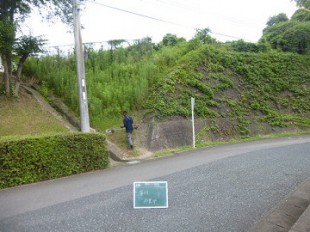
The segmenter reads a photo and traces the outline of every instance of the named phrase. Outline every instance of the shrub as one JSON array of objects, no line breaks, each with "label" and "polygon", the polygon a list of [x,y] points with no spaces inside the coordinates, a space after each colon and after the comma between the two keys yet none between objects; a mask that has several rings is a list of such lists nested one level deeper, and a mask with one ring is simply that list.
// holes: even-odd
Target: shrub
[{"label": "shrub", "polygon": [[16,139],[0,139],[0,189],[50,179],[57,178],[74,174],[105,168],[109,165],[109,157],[106,145],[106,139],[104,135],[95,133],[74,133],[76,134],[42,136],[38,137],[28,137]]}]

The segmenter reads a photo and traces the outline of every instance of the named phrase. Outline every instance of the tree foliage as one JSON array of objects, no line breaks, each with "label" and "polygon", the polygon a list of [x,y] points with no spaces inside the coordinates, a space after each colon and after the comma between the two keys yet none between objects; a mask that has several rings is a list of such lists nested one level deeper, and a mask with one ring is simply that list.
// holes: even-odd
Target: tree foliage
[{"label": "tree foliage", "polygon": [[211,43],[215,43],[216,41],[215,39],[210,36],[210,34],[211,30],[209,28],[205,28],[203,29],[196,29],[196,33],[194,38],[196,38],[200,40],[203,44]]},{"label": "tree foliage", "polygon": [[296,52],[300,54],[305,54],[310,52],[310,22],[299,23],[293,22],[290,28],[283,33],[282,40],[283,45],[282,49],[285,51],[294,52]]},{"label": "tree foliage", "polygon": [[0,21],[0,53],[4,69],[5,90],[8,97],[10,93],[10,81],[12,73],[12,54],[13,46],[15,42],[15,31],[16,29],[15,24],[8,20],[9,19],[5,19]]},{"label": "tree foliage", "polygon": [[60,18],[66,23],[72,22],[72,0],[0,0],[0,20],[9,19],[11,22],[15,20],[18,21],[25,18],[31,11],[34,7],[39,9],[48,9],[50,13],[47,17],[50,18],[55,16]]},{"label": "tree foliage", "polygon": [[41,47],[45,44],[45,40],[39,37],[27,36],[23,36],[17,39],[17,43],[15,45],[15,49],[14,49],[18,57],[18,63],[16,75],[15,87],[14,96],[18,96],[21,77],[23,67],[26,60],[29,56],[34,55],[42,51]]},{"label": "tree foliage", "polygon": [[17,39],[17,43],[15,45],[15,50],[18,56],[23,60],[27,58],[28,56],[36,54],[40,52],[42,52],[42,48],[41,48],[44,43],[45,40],[39,37],[29,36],[21,36],[21,37]]},{"label": "tree foliage", "polygon": [[252,52],[256,53],[259,52],[263,52],[267,50],[267,45],[266,47],[265,43],[256,43],[246,42],[243,40],[237,40],[239,41],[235,41],[227,43],[234,51],[243,52]]},{"label": "tree foliage", "polygon": [[185,39],[183,38],[178,38],[175,34],[171,34],[170,33],[166,34],[163,38],[162,43],[164,46],[175,46],[179,43],[183,41],[185,41]]},{"label": "tree foliage", "polygon": [[16,52],[20,59],[16,62],[22,65],[29,55],[35,54],[40,51],[39,46],[42,45],[40,39],[36,39],[32,36],[28,37],[22,37],[18,39],[16,37],[16,29],[22,24],[24,20],[31,12],[33,8],[38,8],[39,10],[48,9],[49,14],[46,18],[59,17],[64,22],[68,23],[72,22],[72,0],[0,0],[0,52],[4,67],[4,74],[6,95],[10,96],[10,87],[12,80],[12,65],[13,53]]},{"label": "tree foliage", "polygon": [[296,2],[297,6],[302,7],[309,8],[310,2],[309,0],[291,0],[295,2]]},{"label": "tree foliage", "polygon": [[1,55],[5,55],[11,52],[13,48],[13,46],[15,42],[15,32],[16,28],[14,23],[12,23],[8,20],[1,20],[0,23],[0,53]]},{"label": "tree foliage", "polygon": [[295,21],[304,22],[310,21],[310,11],[307,11],[303,9],[300,9],[298,10],[292,15],[291,20]]},{"label": "tree foliage", "polygon": [[286,22],[289,21],[289,20],[286,14],[282,13],[279,14],[275,16],[270,17],[268,21],[267,20],[267,25],[270,26],[271,26],[278,23],[282,22]]},{"label": "tree foliage", "polygon": [[[263,35],[260,41],[266,41],[275,49],[279,49],[286,52],[295,52],[301,54],[306,54],[310,52],[310,13],[299,8],[294,14],[290,20],[287,20],[286,15],[282,14],[275,16],[270,18],[267,23],[267,27],[263,31]],[[310,1],[296,1],[300,6],[304,6]]]}]

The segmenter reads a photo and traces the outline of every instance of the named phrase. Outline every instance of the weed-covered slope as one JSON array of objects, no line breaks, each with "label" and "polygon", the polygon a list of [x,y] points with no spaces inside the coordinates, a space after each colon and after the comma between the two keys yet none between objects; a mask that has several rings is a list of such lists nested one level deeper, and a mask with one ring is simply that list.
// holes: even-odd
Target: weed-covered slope
[{"label": "weed-covered slope", "polygon": [[[88,50],[85,67],[86,71],[87,89],[90,118],[92,126],[97,128],[104,129],[110,127],[121,120],[121,111],[126,110],[133,111],[141,109],[142,104],[148,92],[148,88],[152,85],[153,78],[156,72],[156,69],[151,58],[152,47],[145,51],[140,51],[141,47],[137,48],[134,46],[127,48],[119,48],[113,51],[105,50],[94,51]],[[41,91],[44,96],[48,97],[51,93],[62,99],[78,116],[79,114],[79,107],[75,57],[72,53],[69,57],[58,56],[45,56],[38,59],[29,59],[25,66],[25,73],[29,76],[33,76],[37,78],[41,87]]]},{"label": "weed-covered slope", "polygon": [[[168,116],[179,116],[186,117],[190,116],[190,98],[194,97],[196,101],[195,112],[196,116],[202,118],[223,118],[237,120],[239,133],[248,134],[247,128],[254,120],[259,123],[265,122],[272,126],[278,126],[283,127],[294,124],[309,126],[310,96],[309,90],[310,82],[310,56],[274,51],[258,53],[243,53],[234,51],[227,46],[219,43],[212,45],[203,43],[196,39],[181,42],[173,46],[156,45],[146,41],[125,48],[121,47],[110,50],[89,50],[86,62],[87,87],[90,116],[92,126],[99,129],[105,129],[120,124],[122,110],[128,110],[132,113],[138,111],[149,112],[159,118],[164,118]],[[51,92],[61,98],[72,109],[78,114],[78,108],[77,83],[75,71],[75,56],[68,57],[54,56],[43,57],[38,60],[32,59],[27,62],[25,70],[29,75],[37,77],[41,83],[43,95],[47,96]]]},{"label": "weed-covered slope", "polygon": [[309,118],[310,104],[310,57],[289,53],[270,52],[266,53],[243,53],[231,51],[223,47],[210,45],[203,45],[179,58],[174,67],[170,72],[158,79],[146,105],[149,110],[155,112],[158,117],[173,116],[189,116],[191,112],[190,107],[190,97],[196,98],[195,112],[198,117],[217,117],[234,118],[245,124],[250,124],[249,117],[266,122],[273,126],[283,127],[295,123],[302,125],[310,125]]}]

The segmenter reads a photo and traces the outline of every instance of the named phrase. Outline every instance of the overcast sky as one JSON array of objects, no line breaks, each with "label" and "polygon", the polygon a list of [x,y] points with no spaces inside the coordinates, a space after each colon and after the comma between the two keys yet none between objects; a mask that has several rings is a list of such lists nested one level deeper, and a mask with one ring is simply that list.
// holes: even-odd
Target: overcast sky
[{"label": "overcast sky", "polygon": [[[84,6],[84,10],[81,16],[81,22],[84,28],[82,31],[83,42],[98,42],[116,39],[123,39],[130,40],[143,38],[148,36],[152,38],[153,42],[157,42],[161,41],[164,35],[168,33],[176,34],[179,37],[183,37],[189,40],[195,35],[195,28],[210,28],[213,33],[211,36],[221,41],[236,40],[241,39],[251,42],[257,42],[261,36],[264,28],[269,17],[282,13],[286,13],[289,18],[297,9],[295,3],[288,0],[176,0],[91,0]],[[60,23],[50,24],[46,22],[42,22],[41,17],[34,12],[31,17],[27,19],[22,31],[26,34],[39,35],[44,35],[49,42],[49,46],[74,44],[74,37],[72,33],[68,33],[69,27]]]}]

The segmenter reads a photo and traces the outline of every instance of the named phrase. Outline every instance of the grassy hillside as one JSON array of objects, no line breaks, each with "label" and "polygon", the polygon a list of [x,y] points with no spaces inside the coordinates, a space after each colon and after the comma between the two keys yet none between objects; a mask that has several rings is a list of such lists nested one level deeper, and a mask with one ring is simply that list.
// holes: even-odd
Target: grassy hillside
[{"label": "grassy hillside", "polygon": [[[310,56],[279,52],[273,50],[265,52],[253,53],[237,52],[227,46],[219,44],[204,44],[195,39],[188,42],[184,41],[174,46],[155,46],[146,41],[124,48],[118,48],[112,51],[89,51],[86,66],[87,83],[91,123],[93,127],[103,129],[117,125],[121,120],[120,111],[126,110],[153,115],[157,118],[163,119],[173,116],[190,117],[190,98],[194,97],[196,101],[195,113],[197,117],[210,119],[214,119],[214,124],[209,130],[219,130],[216,120],[223,118],[236,122],[234,130],[244,136],[248,136],[250,132],[249,126],[254,123],[268,124],[273,127],[284,127],[294,126],[305,129],[310,127],[309,115],[310,111]],[[74,57],[65,58],[57,56],[28,61],[26,68],[27,73],[38,77],[41,81],[44,93],[52,92],[60,97],[73,109],[78,113],[77,93]]]},{"label": "grassy hillside", "polygon": [[20,99],[9,99],[3,96],[0,96],[0,137],[19,135],[43,134],[60,133],[65,133],[69,132],[56,118],[49,113],[43,109],[33,97],[25,92],[22,88],[21,90]]}]

